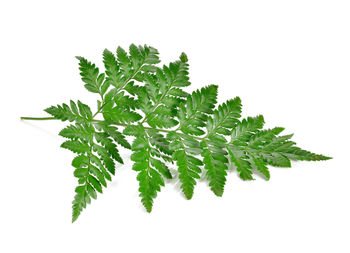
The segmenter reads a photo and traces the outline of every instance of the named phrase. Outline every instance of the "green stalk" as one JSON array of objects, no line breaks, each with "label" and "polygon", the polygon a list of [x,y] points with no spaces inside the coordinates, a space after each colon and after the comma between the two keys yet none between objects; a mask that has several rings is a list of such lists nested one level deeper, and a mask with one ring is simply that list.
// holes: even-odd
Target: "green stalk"
[{"label": "green stalk", "polygon": [[56,118],[52,117],[20,117],[21,120],[57,120]]}]

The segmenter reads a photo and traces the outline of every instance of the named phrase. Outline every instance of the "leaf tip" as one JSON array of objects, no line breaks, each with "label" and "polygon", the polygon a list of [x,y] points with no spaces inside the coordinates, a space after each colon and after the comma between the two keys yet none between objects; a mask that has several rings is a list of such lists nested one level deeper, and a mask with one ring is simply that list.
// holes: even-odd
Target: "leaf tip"
[{"label": "leaf tip", "polygon": [[326,156],[322,155],[317,155],[318,160],[320,161],[324,161],[333,159],[333,157]]},{"label": "leaf tip", "polygon": [[193,192],[186,192],[188,193],[184,193],[185,198],[188,200],[192,199],[193,196]]},{"label": "leaf tip", "polygon": [[223,191],[221,190],[217,190],[212,192],[218,197],[222,197],[223,195]]},{"label": "leaf tip", "polygon": [[183,52],[182,52],[180,56],[180,58],[181,62],[185,63],[188,62],[188,58],[186,54]]}]

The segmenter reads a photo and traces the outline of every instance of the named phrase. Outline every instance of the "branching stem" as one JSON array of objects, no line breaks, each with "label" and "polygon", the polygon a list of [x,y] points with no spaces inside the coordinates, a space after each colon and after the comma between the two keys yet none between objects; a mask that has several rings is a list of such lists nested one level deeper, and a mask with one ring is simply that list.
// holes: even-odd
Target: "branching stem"
[{"label": "branching stem", "polygon": [[[39,121],[46,120],[59,120],[53,117],[22,117],[19,119],[24,120],[41,120]],[[175,132],[180,133],[178,132],[179,128],[178,128],[174,130],[161,129],[149,127],[146,127],[144,126],[145,129],[149,129],[167,133],[170,132]],[[124,127],[128,126],[128,124],[118,123],[113,123],[110,125],[120,126]],[[203,137],[191,136],[194,138],[198,140],[202,140],[205,138]],[[91,121],[94,123],[103,122],[100,120],[95,120],[95,119]]]}]

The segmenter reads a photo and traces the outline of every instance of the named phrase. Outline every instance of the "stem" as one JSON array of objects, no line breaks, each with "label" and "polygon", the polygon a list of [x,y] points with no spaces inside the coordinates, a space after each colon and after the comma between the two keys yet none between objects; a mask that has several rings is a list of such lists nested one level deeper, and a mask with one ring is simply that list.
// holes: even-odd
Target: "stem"
[{"label": "stem", "polygon": [[102,108],[107,104],[103,102],[105,101],[102,99],[100,108],[99,108],[97,112],[96,110],[96,112],[93,116],[94,119],[96,115],[100,112],[101,112]]},{"label": "stem", "polygon": [[[22,117],[19,119],[24,120],[57,120],[56,118],[52,117]],[[162,129],[154,128],[150,127],[146,127],[144,126],[145,129],[149,129],[158,131],[162,132],[166,132],[166,133],[174,131],[174,132],[178,132],[179,129],[172,130]],[[118,123],[120,124],[114,123],[110,124],[112,125],[125,127],[129,125],[128,124]],[[203,140],[205,138],[201,137],[193,136],[192,137],[199,140]],[[101,120],[95,120],[95,119],[91,122],[101,122]]]},{"label": "stem", "polygon": [[57,120],[56,118],[52,117],[20,117],[21,120]]}]

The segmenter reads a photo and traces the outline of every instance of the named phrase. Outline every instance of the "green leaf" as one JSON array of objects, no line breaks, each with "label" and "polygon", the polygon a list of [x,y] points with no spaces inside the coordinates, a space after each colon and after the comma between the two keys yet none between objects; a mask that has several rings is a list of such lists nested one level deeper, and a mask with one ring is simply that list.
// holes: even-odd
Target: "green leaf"
[{"label": "green leaf", "polygon": [[176,162],[178,169],[179,175],[179,179],[181,183],[181,187],[182,191],[187,199],[191,199],[193,195],[196,182],[200,177],[201,170],[200,166],[203,165],[202,161],[197,158],[201,151],[199,142],[195,139],[191,137],[184,135],[178,134],[175,132],[170,132],[167,137],[169,139],[172,141],[170,147],[173,151],[173,158]]},{"label": "green leaf", "polygon": [[101,143],[106,150],[107,153],[114,159],[120,163],[123,164],[123,161],[119,154],[119,149],[118,151],[117,147],[109,137],[108,139],[109,135],[106,133],[96,133],[95,136],[97,142]]},{"label": "green leaf", "polygon": [[160,62],[159,58],[159,54],[158,50],[152,47],[145,45],[144,47],[144,51],[145,63],[148,64],[156,64]]},{"label": "green leaf", "polygon": [[89,91],[93,93],[101,93],[100,89],[102,84],[104,80],[105,74],[103,73],[99,75],[99,69],[93,64],[84,58],[79,56],[75,57],[79,60],[80,72],[80,74],[82,78],[82,80],[85,84],[85,88]]},{"label": "green leaf", "polygon": [[131,145],[130,144],[126,139],[124,135],[120,132],[119,132],[117,127],[102,123],[98,123],[100,124],[96,124],[99,129],[108,135],[116,142],[123,147],[129,149],[131,149]]},{"label": "green leaf", "polygon": [[173,96],[175,97],[186,98],[188,95],[188,93],[179,88],[174,87],[174,88],[171,89],[168,94]]},{"label": "green leaf", "polygon": [[83,209],[87,207],[85,206],[91,202],[91,201],[90,197],[87,191],[87,187],[85,186],[79,186],[75,188],[75,190],[76,194],[72,203],[73,204],[72,209],[73,209],[72,216],[72,222],[75,222],[80,215]]},{"label": "green leaf", "polygon": [[164,65],[162,69],[160,68],[156,69],[156,74],[145,74],[145,90],[148,95],[140,94],[139,99],[140,108],[145,114],[145,120],[151,127],[170,128],[177,125],[179,123],[175,118],[177,109],[182,102],[183,104],[183,97],[186,93],[180,88],[190,85],[188,74],[188,64],[184,61],[180,61],[171,62],[168,67]]},{"label": "green leaf", "polygon": [[[120,71],[119,65],[113,53],[106,49],[105,49],[103,53],[103,60],[106,71],[107,78],[106,79],[106,86],[112,85],[117,88],[120,88],[121,84],[122,86],[122,82],[121,78],[122,74]],[[107,88],[109,87],[105,87],[105,89]]]},{"label": "green leaf", "polygon": [[[91,155],[90,160],[91,158],[91,163],[92,163],[98,166],[105,179],[111,181],[112,178],[111,177],[109,173],[104,166],[102,161],[101,160],[101,159],[94,155]],[[99,178],[96,174],[99,172],[95,173],[94,172],[92,169],[92,173],[96,175]],[[102,182],[104,180],[100,180],[102,184]]]},{"label": "green leaf", "polygon": [[84,166],[88,166],[89,162],[89,158],[87,156],[83,155],[78,155],[80,156],[75,157],[72,162],[72,166],[76,168],[80,168]]},{"label": "green leaf", "polygon": [[206,171],[206,175],[209,182],[209,186],[216,196],[222,196],[224,191],[228,167],[228,160],[226,157],[227,153],[224,149],[224,143],[217,143],[209,141],[202,141],[201,146],[203,150],[201,154],[203,158],[204,167]]},{"label": "green leaf", "polygon": [[131,62],[126,52],[123,48],[119,47],[117,49],[117,58],[120,65],[120,67],[123,71],[125,73],[129,73],[131,69]]},{"label": "green leaf", "polygon": [[164,170],[164,166],[158,163],[160,162],[156,162],[151,153],[152,149],[148,141],[147,135],[145,131],[142,127],[138,127],[138,135],[134,141],[132,145],[132,149],[133,153],[131,156],[131,160],[134,161],[133,170],[138,172],[137,180],[139,181],[139,189],[141,201],[148,212],[151,212],[153,205],[153,199],[157,196],[157,192],[161,191],[160,187],[164,185],[164,181],[160,173],[164,174],[160,171]]},{"label": "green leaf", "polygon": [[151,165],[155,168],[156,168],[157,171],[166,178],[168,179],[172,179],[172,175],[168,168],[164,163],[157,159],[151,158]]},{"label": "green leaf", "polygon": [[96,191],[92,186],[90,183],[86,183],[86,187],[87,191],[91,198],[96,199],[97,199],[97,195]]},{"label": "green leaf", "polygon": [[44,111],[50,114],[57,119],[59,119],[63,121],[68,121],[72,122],[74,121],[78,123],[90,122],[92,119],[92,114],[90,109],[87,105],[82,103],[83,102],[78,101],[79,111],[77,105],[72,101],[70,101],[70,107],[66,104],[65,103],[61,105],[53,106],[50,107],[45,109]]},{"label": "green leaf", "polygon": [[132,63],[135,68],[139,67],[142,63],[143,61],[141,53],[139,49],[136,45],[132,44],[131,44],[129,48],[130,58]]},{"label": "green leaf", "polygon": [[61,147],[69,150],[75,153],[82,154],[88,152],[90,149],[89,145],[80,141],[76,140],[70,140],[63,142],[61,145]]},{"label": "green leaf", "polygon": [[207,115],[213,113],[213,108],[215,107],[217,96],[217,90],[218,86],[214,85],[210,85],[203,88],[199,90],[194,91],[191,95],[188,96],[186,104],[181,104],[179,110],[178,117],[180,121],[180,129],[183,133],[187,134],[196,135],[201,135],[205,133],[202,128],[206,125]]},{"label": "green leaf", "polygon": [[115,164],[112,158],[111,159],[111,155],[108,150],[104,147],[100,145],[94,143],[93,146],[93,150],[98,153],[98,154],[100,157],[103,164],[109,172],[113,175],[115,174]]},{"label": "green leaf", "polygon": [[94,176],[90,175],[88,176],[88,180],[90,183],[94,188],[95,189],[99,192],[102,193],[102,187],[100,183]]},{"label": "green leaf", "polygon": [[249,161],[246,159],[248,158],[245,154],[245,152],[236,147],[232,145],[230,145],[228,146],[228,150],[231,160],[231,161],[236,167],[238,172],[241,179],[246,180],[252,180],[254,179],[252,175],[253,174],[251,165]]},{"label": "green leaf", "polygon": [[258,171],[268,180],[270,179],[270,173],[266,165],[266,163],[262,158],[258,157],[252,156],[252,160],[253,162],[251,163],[252,167],[256,169]]},{"label": "green leaf", "polygon": [[319,161],[333,159],[330,157],[318,154],[313,153],[309,151],[304,150],[298,147],[293,146],[283,150],[279,149],[278,151],[281,152],[287,157],[291,160],[312,161]]},{"label": "green leaf", "polygon": [[178,123],[178,121],[173,118],[173,117],[169,115],[164,114],[162,113],[168,111],[164,108],[166,110],[162,110],[163,108],[158,107],[156,111],[151,115],[153,116],[148,117],[147,122],[150,126],[156,128],[156,127],[163,128],[170,128],[176,126]]},{"label": "green leaf", "polygon": [[107,187],[107,184],[106,179],[102,171],[95,166],[94,167],[91,163],[88,168],[90,173],[91,174],[95,176],[99,182],[99,183],[105,187]]},{"label": "green leaf", "polygon": [[262,128],[264,124],[264,119],[262,115],[260,115],[256,117],[248,117],[247,119],[243,119],[242,122],[238,123],[234,128],[231,135],[231,143],[239,146],[240,145],[248,141],[252,135]]},{"label": "green leaf", "polygon": [[235,99],[229,100],[218,107],[218,109],[214,111],[213,116],[214,117],[209,117],[208,120],[206,127],[209,134],[215,134],[230,135],[234,127],[239,121],[240,116],[241,112],[241,103],[240,98],[236,97]]},{"label": "green leaf", "polygon": [[88,168],[79,168],[74,171],[74,176],[78,178],[83,178],[87,176],[88,174]]},{"label": "green leaf", "polygon": [[170,155],[172,154],[172,152],[169,147],[169,142],[162,134],[157,131],[153,130],[147,130],[148,135],[150,144],[155,147],[161,152],[165,154]]},{"label": "green leaf", "polygon": [[75,125],[70,125],[60,131],[59,134],[61,136],[70,139],[78,139],[89,142],[91,140],[91,136],[94,132],[94,129],[91,124],[77,124]]},{"label": "green leaf", "polygon": [[133,98],[127,95],[122,91],[123,92],[120,92],[113,97],[115,104],[119,107],[126,109],[130,109],[135,110],[137,107],[138,109],[138,101],[137,101]]},{"label": "green leaf", "polygon": [[143,117],[139,114],[137,112],[122,108],[123,107],[114,106],[116,107],[111,108],[107,108],[105,107],[103,112],[103,116],[105,120],[111,122],[119,124],[122,123],[130,123],[138,121]]},{"label": "green leaf", "polygon": [[78,106],[81,117],[82,116],[90,121],[91,121],[93,117],[92,118],[92,113],[90,107],[85,104],[84,104],[78,100]]}]

